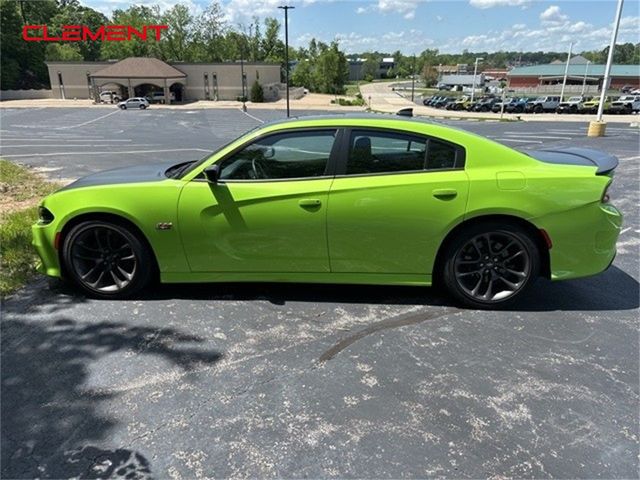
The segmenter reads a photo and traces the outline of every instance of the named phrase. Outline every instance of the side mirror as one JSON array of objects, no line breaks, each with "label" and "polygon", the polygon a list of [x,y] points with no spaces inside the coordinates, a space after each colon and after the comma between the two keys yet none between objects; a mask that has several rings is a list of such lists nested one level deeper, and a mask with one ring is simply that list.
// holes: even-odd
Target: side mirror
[{"label": "side mirror", "polygon": [[208,182],[213,184],[217,184],[220,176],[220,168],[219,164],[213,164],[205,169],[204,172],[205,177]]}]

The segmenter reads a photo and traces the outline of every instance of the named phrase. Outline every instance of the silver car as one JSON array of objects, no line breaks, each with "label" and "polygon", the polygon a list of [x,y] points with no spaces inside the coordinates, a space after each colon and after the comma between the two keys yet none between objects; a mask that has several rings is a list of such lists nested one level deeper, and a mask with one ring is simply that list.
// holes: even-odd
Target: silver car
[{"label": "silver car", "polygon": [[121,102],[116,105],[121,109],[125,110],[131,108],[146,109],[150,105],[148,100],[143,97],[133,97]]}]

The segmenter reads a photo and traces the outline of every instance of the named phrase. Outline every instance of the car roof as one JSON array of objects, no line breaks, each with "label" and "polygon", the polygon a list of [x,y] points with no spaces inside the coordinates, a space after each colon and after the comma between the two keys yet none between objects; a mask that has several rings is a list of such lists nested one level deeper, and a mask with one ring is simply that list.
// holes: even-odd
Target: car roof
[{"label": "car roof", "polygon": [[402,123],[407,123],[437,125],[444,126],[439,123],[431,121],[422,117],[411,117],[397,114],[377,113],[356,113],[350,112],[348,113],[327,114],[313,115],[302,115],[288,118],[276,120],[269,122],[265,122],[262,127],[283,125],[294,125],[301,122],[329,122],[335,120],[342,121],[352,121],[355,126],[359,123],[365,124],[369,124],[371,120],[387,121],[396,122],[400,125]]}]

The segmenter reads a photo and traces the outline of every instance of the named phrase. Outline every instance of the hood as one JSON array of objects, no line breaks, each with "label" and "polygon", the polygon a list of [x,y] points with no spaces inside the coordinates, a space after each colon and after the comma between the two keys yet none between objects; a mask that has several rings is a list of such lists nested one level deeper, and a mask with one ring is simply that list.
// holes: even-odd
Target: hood
[{"label": "hood", "polygon": [[168,168],[176,164],[176,162],[170,162],[168,163],[159,163],[143,165],[114,169],[90,175],[83,177],[64,187],[59,191],[77,188],[95,186],[123,184],[160,181],[167,178],[164,173]]}]

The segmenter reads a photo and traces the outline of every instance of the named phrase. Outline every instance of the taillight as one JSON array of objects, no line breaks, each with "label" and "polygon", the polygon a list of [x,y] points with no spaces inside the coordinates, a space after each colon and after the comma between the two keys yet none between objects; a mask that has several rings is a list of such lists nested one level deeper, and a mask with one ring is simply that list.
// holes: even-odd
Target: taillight
[{"label": "taillight", "polygon": [[610,187],[612,183],[612,181],[609,181],[606,186],[603,192],[601,200],[602,203],[609,203],[610,199],[610,196],[608,192]]}]

